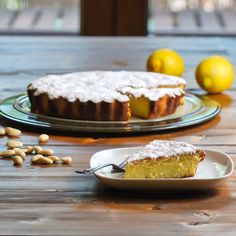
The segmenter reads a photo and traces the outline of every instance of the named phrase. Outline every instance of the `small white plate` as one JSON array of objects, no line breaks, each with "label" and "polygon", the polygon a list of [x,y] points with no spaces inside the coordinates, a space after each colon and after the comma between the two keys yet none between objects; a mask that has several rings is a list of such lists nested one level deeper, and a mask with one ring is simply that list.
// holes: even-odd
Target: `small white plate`
[{"label": "small white plate", "polygon": [[[233,173],[234,165],[232,160],[226,153],[206,149],[208,150],[204,150],[206,153],[206,158],[199,164],[196,175],[193,177],[178,179],[123,179],[123,173],[112,173],[112,168],[110,167],[105,168],[94,173],[97,178],[103,183],[109,186],[122,189],[188,189],[205,189],[214,187]],[[111,163],[119,164],[129,155],[140,150],[143,147],[134,147],[130,148],[111,149],[100,151],[94,154],[90,160],[90,165],[92,168],[102,164]]]}]

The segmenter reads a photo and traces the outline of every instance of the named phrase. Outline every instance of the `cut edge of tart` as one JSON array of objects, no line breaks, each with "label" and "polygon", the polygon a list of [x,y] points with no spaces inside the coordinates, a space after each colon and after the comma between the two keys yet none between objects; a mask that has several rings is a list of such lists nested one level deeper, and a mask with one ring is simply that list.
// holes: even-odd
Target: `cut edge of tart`
[{"label": "cut edge of tart", "polygon": [[182,78],[155,73],[147,72],[138,72],[120,71],[116,72],[106,71],[92,71],[88,72],[82,72],[59,75],[51,75],[45,76],[34,81],[27,88],[28,95],[31,105],[31,110],[37,113],[62,118],[80,120],[103,121],[128,121],[132,115],[147,119],[155,118],[168,115],[174,113],[179,105],[183,104],[184,98],[184,90],[186,83]]},{"label": "cut edge of tart", "polygon": [[156,118],[172,114],[175,112],[179,105],[183,104],[184,100],[184,91],[179,88],[156,88],[158,89],[135,88],[127,87],[121,91],[129,96],[129,102],[131,113],[132,115],[146,119]]},{"label": "cut edge of tart", "polygon": [[125,169],[125,174],[124,178],[128,179],[133,178],[156,178],[154,179],[163,178],[180,178],[191,177],[195,175],[197,170],[198,164],[204,159],[206,154],[203,150],[192,145],[184,142],[171,141],[159,140],[154,140],[143,148],[141,151],[135,153],[128,158]]}]

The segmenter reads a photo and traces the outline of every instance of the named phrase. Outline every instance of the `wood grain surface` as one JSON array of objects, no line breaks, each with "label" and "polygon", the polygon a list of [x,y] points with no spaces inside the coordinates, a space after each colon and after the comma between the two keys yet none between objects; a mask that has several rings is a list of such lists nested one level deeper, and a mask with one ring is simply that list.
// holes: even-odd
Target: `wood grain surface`
[{"label": "wood grain surface", "polygon": [[[50,141],[45,145],[54,149],[59,156],[73,156],[73,163],[69,166],[55,165],[53,167],[31,166],[28,158],[22,167],[14,167],[11,161],[5,159],[0,161],[0,235],[141,235],[235,235],[236,229],[236,176],[235,171],[228,181],[217,188],[206,191],[183,192],[179,193],[171,192],[134,192],[111,189],[101,184],[92,176],[79,176],[74,171],[80,168],[87,168],[92,154],[100,150],[117,147],[123,147],[142,146],[154,139],[180,140],[189,142],[200,147],[219,150],[228,153],[236,162],[236,93],[235,84],[224,94],[211,96],[223,105],[221,114],[213,120],[201,125],[169,132],[124,136],[86,136],[82,134],[73,135],[66,133],[50,132]],[[145,61],[149,54],[154,50],[160,47],[170,47],[179,51],[184,58],[186,66],[184,77],[188,83],[188,88],[197,88],[194,78],[194,69],[201,59],[213,54],[219,54],[227,57],[236,65],[236,38],[204,37],[168,37],[148,38],[68,37],[0,37],[0,99],[24,92],[28,83],[32,80],[49,73],[60,73],[89,70],[145,70]],[[20,128],[23,132],[20,139],[24,144],[31,145],[37,144],[37,136],[46,130],[27,129],[16,124],[9,123],[1,118],[1,126],[12,126]],[[3,136],[0,140],[0,149],[4,149],[7,138]]]}]

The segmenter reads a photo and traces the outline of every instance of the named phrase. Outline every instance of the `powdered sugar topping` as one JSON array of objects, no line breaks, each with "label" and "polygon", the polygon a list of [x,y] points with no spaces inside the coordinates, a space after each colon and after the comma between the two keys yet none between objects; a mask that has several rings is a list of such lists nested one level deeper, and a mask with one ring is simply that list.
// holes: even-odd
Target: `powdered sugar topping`
[{"label": "powdered sugar topping", "polygon": [[[149,88],[157,88],[161,86],[177,86],[181,84],[185,85],[187,83],[182,78],[150,72],[142,72],[120,71],[115,72],[113,71],[92,71],[88,72],[81,72],[58,75],[47,75],[32,82],[29,88],[36,90],[34,95],[39,95],[43,93],[47,93],[50,99],[61,97],[67,98],[71,103],[78,99],[82,102],[92,101],[96,103],[101,101],[110,102],[117,100],[121,102],[124,102],[129,100],[128,96],[121,90],[125,88],[147,89],[143,91],[147,95],[149,99],[153,100],[154,98],[161,91],[152,91],[147,93]],[[181,93],[177,88],[173,94]],[[136,93],[141,92],[143,90],[137,90]]]},{"label": "powdered sugar topping", "polygon": [[192,154],[199,150],[201,150],[200,149],[190,144],[185,142],[169,141],[158,140],[154,140],[144,147],[141,151],[137,152],[130,156],[130,157],[127,162],[131,162],[137,160],[141,160],[147,158],[153,159],[163,157],[176,157],[177,155],[186,154]]},{"label": "powdered sugar topping", "polygon": [[152,101],[156,101],[160,98],[166,95],[170,96],[171,97],[180,96],[185,93],[184,92],[183,90],[177,87],[178,88],[159,88],[155,89],[139,88],[126,87],[120,91],[123,93],[132,95],[137,98],[144,96],[150,100]]}]

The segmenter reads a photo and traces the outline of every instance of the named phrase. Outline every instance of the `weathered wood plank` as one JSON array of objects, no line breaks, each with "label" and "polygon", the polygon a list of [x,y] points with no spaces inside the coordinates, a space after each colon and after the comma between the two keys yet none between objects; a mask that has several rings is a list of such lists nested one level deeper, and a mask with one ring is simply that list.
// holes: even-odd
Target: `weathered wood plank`
[{"label": "weathered wood plank", "polygon": [[[199,235],[199,232],[204,232],[204,235],[212,235],[212,233],[220,235],[220,234],[224,233],[224,235],[232,235],[235,230],[234,226],[227,223],[217,224],[205,222],[205,223],[201,221],[195,225],[191,225],[191,222],[177,222],[170,225],[167,221],[165,224],[161,223],[158,223],[158,219],[156,219],[156,225],[152,220],[150,224],[144,225],[140,222],[136,222],[134,218],[125,218],[126,222],[129,222],[133,220],[134,223],[127,225],[124,231],[124,226],[122,222],[117,222],[115,219],[108,224],[104,224],[107,222],[97,222],[95,221],[90,224],[82,217],[81,222],[79,218],[75,220],[66,222],[62,220],[54,221],[49,220],[46,218],[39,220],[30,219],[22,222],[17,222],[16,224],[20,231],[24,233],[26,232],[30,232],[33,234],[41,233],[39,235],[98,235],[97,233],[101,231],[104,227],[104,225],[108,225],[104,231],[103,236],[126,234],[129,235],[140,235],[138,236],[147,235],[154,236],[158,232],[165,236],[170,234],[181,235],[180,231],[181,232],[186,232],[186,234]],[[14,233],[13,229],[11,228],[12,222],[9,222],[4,224],[1,230],[3,233],[7,232]],[[19,230],[15,235],[20,235]],[[169,215],[165,216],[169,218]]]},{"label": "weathered wood plank", "polygon": [[[74,134],[74,137],[67,133],[60,133],[61,137],[57,131],[53,132],[47,131],[50,135],[50,141],[43,147],[48,147],[59,148],[66,145],[72,149],[76,146],[84,148],[92,146],[98,148],[105,145],[109,148],[109,146],[118,146],[122,145],[129,146],[138,146],[143,144],[144,142],[147,143],[153,139],[167,139],[180,140],[192,143],[196,145],[203,145],[207,146],[216,145],[234,145],[236,136],[235,134],[236,128],[232,128],[228,127],[228,129],[222,128],[218,125],[217,127],[211,127],[215,122],[213,121],[208,123],[186,129],[184,133],[182,129],[172,131],[171,135],[168,133],[163,132],[157,133],[149,133],[149,135],[145,136],[142,134],[137,135],[133,134],[131,140],[129,136],[123,137],[119,137],[120,135],[117,137],[106,135],[99,137],[99,135],[94,135],[92,139],[91,136],[84,137],[78,134]],[[35,132],[27,132],[23,128],[24,134],[20,139],[25,145],[38,145],[38,141],[37,138],[41,131]],[[8,137],[0,137],[0,150],[6,149],[5,145],[8,140]],[[13,126],[19,128],[19,126]],[[109,136],[109,139],[105,138]],[[224,122],[227,123],[228,121]]]},{"label": "weathered wood plank", "polygon": [[[52,167],[31,166],[29,156],[22,167],[15,167],[10,160],[0,160],[0,234],[5,235],[138,235],[204,235],[233,235],[236,229],[235,224],[236,205],[235,201],[236,171],[225,183],[221,183],[219,187],[208,191],[187,192],[181,193],[155,192],[147,193],[116,190],[106,187],[96,180],[94,176],[84,176],[76,174],[75,170],[88,167],[90,157],[96,152],[104,149],[120,147],[142,146],[154,139],[169,139],[186,141],[203,148],[209,148],[229,153],[236,165],[236,125],[234,121],[236,101],[236,91],[235,87],[221,95],[211,96],[221,103],[223,108],[219,117],[205,124],[175,131],[139,135],[110,137],[90,136],[50,133],[50,141],[44,146],[54,149],[59,156],[73,156],[73,163],[69,166],[63,166],[59,164]],[[160,47],[170,47],[179,51],[186,61],[186,79],[192,88],[197,88],[194,78],[194,69],[198,62],[205,57],[214,54],[220,54],[229,57],[235,65],[235,38],[198,38],[170,37],[146,38],[76,38],[60,37],[56,38],[28,37],[0,37],[0,78],[1,82],[0,91],[0,99],[25,91],[27,84],[34,79],[48,73],[62,73],[72,71],[100,69],[109,69],[145,70],[146,57],[154,50]],[[37,137],[39,133],[33,130],[24,130],[20,140],[27,144],[37,144]],[[0,142],[0,150],[4,150],[7,137],[1,137]],[[2,126],[9,124],[0,120]]]},{"label": "weathered wood plank", "polygon": [[[0,183],[1,191],[10,189],[13,190],[19,190],[22,186],[30,191],[44,191],[52,189],[52,191],[60,184],[59,186],[65,188],[69,182],[72,183],[77,181],[79,186],[84,186],[92,184],[93,189],[93,182],[96,182],[95,177],[91,176],[85,176],[74,173],[77,169],[85,169],[89,167],[89,162],[90,158],[95,152],[103,150],[107,148],[112,148],[104,146],[99,148],[88,148],[92,151],[87,151],[81,152],[80,149],[71,149],[66,148],[61,152],[55,149],[57,156],[66,156],[70,155],[73,159],[73,161],[71,165],[54,164],[53,166],[49,166],[31,165],[30,160],[31,156],[28,155],[22,167],[14,166],[10,158],[2,160],[0,158],[1,169],[0,176],[1,178]],[[222,146],[210,146],[209,149],[216,150],[226,152],[231,156],[236,165],[236,152],[235,148]],[[34,181],[38,181],[38,184],[31,189],[31,185]],[[236,176],[234,173],[231,179],[233,184],[235,180]],[[80,187],[79,189],[74,189],[74,191],[82,191]],[[6,184],[6,180],[8,182],[10,181],[11,183]],[[87,183],[80,183],[81,180]],[[25,180],[28,184],[24,183]],[[205,146],[199,146],[205,148]]]},{"label": "weathered wood plank", "polygon": [[[96,198],[100,194],[102,199],[106,195],[106,191],[104,191],[104,187],[106,189],[109,187],[106,187],[97,180],[96,180],[94,176],[86,176],[82,177],[75,173],[74,176],[54,176],[56,177],[50,176],[42,177],[38,176],[21,178],[22,177],[17,176],[14,178],[9,177],[0,181],[0,185],[1,191],[17,191],[21,192],[28,191],[35,192],[40,191],[44,191],[46,195],[48,192],[72,192],[77,191],[82,193],[91,192],[97,194]],[[230,177],[226,186],[223,182],[218,186],[228,191],[233,191],[232,189],[234,188],[236,181],[234,177]],[[197,198],[194,198],[194,194],[197,195],[193,191],[193,202]],[[119,191],[125,195],[124,189]],[[209,205],[209,209],[213,208]],[[179,194],[176,194],[177,199]],[[121,196],[119,195],[118,201]],[[110,191],[115,191],[114,189]],[[141,191],[139,191],[141,195]],[[217,187],[214,188],[217,189]],[[86,196],[85,197],[86,200]]]},{"label": "weathered wood plank", "polygon": [[[213,54],[218,54],[229,57],[235,65],[236,64],[235,57],[231,56],[234,46],[232,39],[228,38],[223,39],[219,38],[212,38],[206,42],[204,38],[185,38],[182,37],[174,39],[174,46],[170,37],[160,37],[156,39],[152,38],[134,38],[133,42],[129,39],[113,39],[111,44],[108,38],[91,39],[87,38],[71,38],[71,40],[61,37],[56,40],[52,38],[45,39],[43,38],[31,38],[33,41],[26,37],[20,38],[15,41],[8,37],[1,39],[0,49],[1,51],[1,57],[7,57],[8,61],[2,60],[0,67],[0,72],[1,78],[10,81],[14,78],[13,74],[16,74],[18,79],[21,78],[22,82],[19,88],[22,92],[30,81],[38,77],[48,73],[62,73],[92,69],[94,70],[101,69],[123,70],[145,70],[146,59],[151,52],[160,47],[172,47],[178,51],[182,55],[185,60],[186,68],[184,76],[189,83],[189,87],[196,87],[196,82],[193,80],[195,67],[202,59]],[[11,88],[7,88],[10,94],[15,94],[18,85],[9,82],[6,86],[11,85]],[[100,60],[94,60],[91,68],[91,59],[96,57]],[[95,44],[97,45],[96,54],[94,51]],[[6,46],[8,46],[10,51],[6,52]],[[94,45],[90,47],[86,46],[89,44]],[[194,44],[194,39],[198,42]],[[22,51],[25,53],[18,53]],[[65,57],[67,59],[65,64]]]}]

